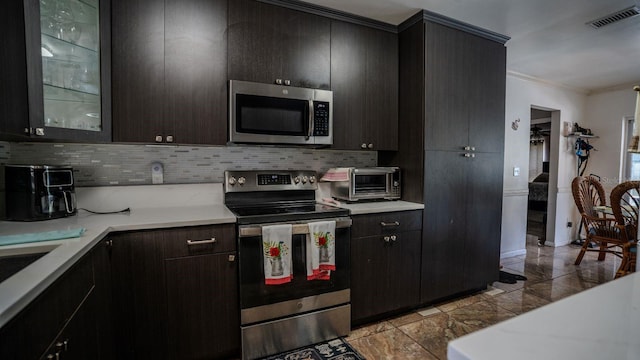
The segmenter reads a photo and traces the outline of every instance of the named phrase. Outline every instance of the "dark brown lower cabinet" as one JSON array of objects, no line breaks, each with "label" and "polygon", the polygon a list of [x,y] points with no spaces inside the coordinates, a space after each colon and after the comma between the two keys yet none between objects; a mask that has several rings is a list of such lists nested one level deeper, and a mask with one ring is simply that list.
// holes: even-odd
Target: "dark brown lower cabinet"
[{"label": "dark brown lower cabinet", "polygon": [[449,297],[456,294],[485,288],[489,284],[498,279],[499,267],[502,202],[502,170],[503,155],[499,153],[475,153],[473,157],[465,157],[454,151],[425,151],[425,168],[431,169],[425,173],[425,204],[433,204],[437,206],[427,206],[424,211],[423,232],[421,302],[426,303]]},{"label": "dark brown lower cabinet", "polygon": [[239,325],[238,323],[237,272],[236,262],[229,262],[229,254],[215,254],[190,257],[186,257],[165,260],[168,319],[169,359],[208,359],[213,355],[224,356],[231,356],[237,353]]},{"label": "dark brown lower cabinet", "polygon": [[100,350],[96,318],[97,313],[102,310],[97,305],[98,299],[94,288],[87,296],[69,320],[54,342],[50,346],[40,359],[45,360],[57,359],[62,360],[75,360],[100,359],[99,350]]},{"label": "dark brown lower cabinet", "polygon": [[353,216],[351,248],[352,263],[351,288],[352,323],[358,324],[373,320],[385,314],[417,306],[419,302],[420,284],[421,232],[422,211],[393,212],[382,214]]},{"label": "dark brown lower cabinet", "polygon": [[45,290],[21,312],[0,329],[0,359],[58,359],[62,360],[107,359],[102,353],[102,340],[109,340],[98,335],[105,332],[101,327],[103,323],[99,320],[99,313],[109,311],[99,306],[99,299],[97,295],[100,291],[95,281],[95,273],[103,270],[95,266],[95,252],[92,251],[81,259]]},{"label": "dark brown lower cabinet", "polygon": [[[237,292],[237,273],[234,224],[129,232],[109,235],[113,243],[112,264],[117,359],[221,359],[238,355],[240,334]],[[187,240],[195,241],[190,246]]]}]

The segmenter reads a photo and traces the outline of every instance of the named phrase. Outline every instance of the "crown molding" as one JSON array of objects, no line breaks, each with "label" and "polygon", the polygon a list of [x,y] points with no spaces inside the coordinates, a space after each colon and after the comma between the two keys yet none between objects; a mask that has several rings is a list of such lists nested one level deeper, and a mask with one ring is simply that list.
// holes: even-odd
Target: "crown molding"
[{"label": "crown molding", "polygon": [[398,27],[394,25],[357,15],[337,10],[314,4],[304,2],[297,0],[256,0],[260,2],[280,6],[294,10],[301,11],[337,20],[344,21],[377,29],[398,34]]},{"label": "crown molding", "polygon": [[490,40],[500,43],[504,45],[511,37],[473,25],[436,13],[426,10],[421,10],[398,26],[398,31],[401,32],[421,21],[428,21],[470,33],[481,37]]},{"label": "crown molding", "polygon": [[596,89],[591,91],[590,94],[591,95],[599,94],[604,93],[615,91],[627,90],[632,91],[634,86],[640,85],[640,79],[633,82],[606,87]]},{"label": "crown molding", "polygon": [[587,95],[591,93],[588,89],[574,87],[564,84],[557,82],[555,82],[533,76],[525,74],[510,70],[507,70],[507,76],[510,76],[524,80],[535,82],[540,84],[557,88],[560,88],[572,91],[580,94]]}]

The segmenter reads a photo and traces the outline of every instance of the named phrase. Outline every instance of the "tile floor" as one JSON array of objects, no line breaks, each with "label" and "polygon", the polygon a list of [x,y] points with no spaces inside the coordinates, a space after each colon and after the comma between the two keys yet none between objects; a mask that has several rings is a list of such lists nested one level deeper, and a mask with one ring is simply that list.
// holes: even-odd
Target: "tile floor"
[{"label": "tile floor", "polygon": [[612,280],[619,263],[619,258],[609,254],[604,262],[596,261],[597,253],[588,252],[579,266],[573,265],[579,251],[579,246],[572,245],[557,247],[537,247],[537,237],[527,236],[527,254],[501,260],[503,270],[527,276],[528,281],[519,281],[515,284],[494,283],[489,289],[480,293],[446,302],[377,323],[363,326],[352,331],[347,341],[369,360],[386,359],[446,359],[447,343],[451,340],[574,294]]}]

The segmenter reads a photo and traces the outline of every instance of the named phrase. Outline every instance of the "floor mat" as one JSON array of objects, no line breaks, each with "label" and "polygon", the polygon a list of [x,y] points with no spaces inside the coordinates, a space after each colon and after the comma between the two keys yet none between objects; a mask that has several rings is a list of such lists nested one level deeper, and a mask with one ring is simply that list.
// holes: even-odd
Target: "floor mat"
[{"label": "floor mat", "polygon": [[364,360],[366,359],[341,338],[336,339],[316,344],[263,358],[260,360],[345,360]]},{"label": "floor mat", "polygon": [[519,280],[521,280],[526,281],[528,279],[526,277],[518,274],[514,274],[510,273],[500,270],[499,278],[498,282],[510,284],[514,284]]}]

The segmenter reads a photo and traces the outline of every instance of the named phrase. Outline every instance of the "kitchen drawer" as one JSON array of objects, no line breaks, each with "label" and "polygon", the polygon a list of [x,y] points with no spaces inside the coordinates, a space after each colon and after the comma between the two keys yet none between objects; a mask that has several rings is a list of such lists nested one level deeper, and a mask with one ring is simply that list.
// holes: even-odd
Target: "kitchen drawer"
[{"label": "kitchen drawer", "polygon": [[413,210],[411,211],[391,212],[352,216],[353,225],[352,226],[352,238],[370,236],[380,234],[388,234],[414,230],[421,230],[422,224],[422,210]]},{"label": "kitchen drawer", "polygon": [[[235,224],[223,224],[221,225],[212,225],[193,227],[175,228],[163,230],[164,236],[164,244],[165,258],[210,254],[236,251]],[[213,238],[216,242],[212,242]]]}]

